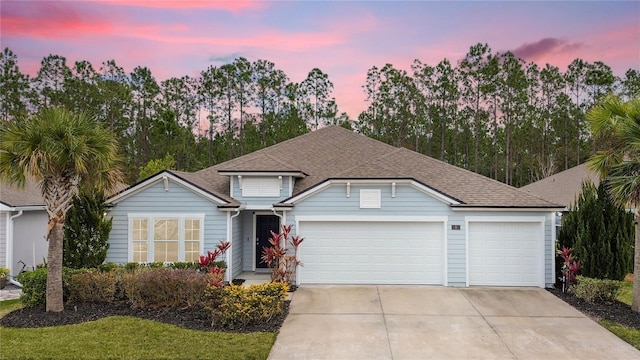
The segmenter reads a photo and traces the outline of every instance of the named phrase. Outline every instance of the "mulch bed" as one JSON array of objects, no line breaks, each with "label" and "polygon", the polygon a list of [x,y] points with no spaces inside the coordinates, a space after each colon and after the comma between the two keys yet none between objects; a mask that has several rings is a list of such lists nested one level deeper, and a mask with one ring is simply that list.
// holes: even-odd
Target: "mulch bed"
[{"label": "mulch bed", "polygon": [[568,293],[564,293],[558,289],[546,289],[550,292],[567,303],[591,318],[597,321],[603,319],[610,320],[625,326],[640,330],[640,313],[633,311],[629,305],[616,301],[604,304],[592,304],[587,302]]},{"label": "mulch bed", "polygon": [[44,307],[23,308],[14,311],[0,318],[0,325],[5,327],[28,328],[46,327],[75,324],[97,320],[105,317],[117,315],[124,316],[130,316],[157,321],[178,326],[184,328],[202,331],[249,332],[274,332],[278,331],[287,315],[290,301],[285,301],[283,314],[266,323],[240,328],[229,328],[221,326],[212,326],[210,312],[204,309],[194,307],[185,309],[155,309],[151,310],[133,309],[125,302],[116,302],[109,304],[95,304],[91,303],[71,304],[66,304],[63,312],[58,313],[46,312]]}]

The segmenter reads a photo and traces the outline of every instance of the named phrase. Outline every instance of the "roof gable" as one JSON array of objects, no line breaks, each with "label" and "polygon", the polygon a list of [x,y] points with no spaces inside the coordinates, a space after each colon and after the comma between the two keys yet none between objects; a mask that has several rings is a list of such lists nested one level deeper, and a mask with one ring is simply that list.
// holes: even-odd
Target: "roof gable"
[{"label": "roof gable", "polygon": [[563,171],[522,187],[520,189],[526,192],[551,202],[555,202],[567,207],[576,200],[582,189],[582,183],[589,180],[597,186],[600,180],[597,174],[587,169],[586,164],[582,164]]},{"label": "roof gable", "polygon": [[205,181],[198,176],[192,173],[165,170],[127,188],[107,199],[108,203],[116,204],[121,201],[140,192],[153,185],[163,181],[165,182],[165,188],[169,186],[169,181],[177,184],[215,203],[219,206],[229,205],[230,201],[200,185],[206,185]]}]

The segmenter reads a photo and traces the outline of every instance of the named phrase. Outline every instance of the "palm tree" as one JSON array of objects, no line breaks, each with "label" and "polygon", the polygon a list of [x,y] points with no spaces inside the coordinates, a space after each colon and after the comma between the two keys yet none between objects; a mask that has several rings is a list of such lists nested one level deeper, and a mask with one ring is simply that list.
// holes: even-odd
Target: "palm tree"
[{"label": "palm tree", "polygon": [[622,102],[618,97],[608,96],[599,104],[590,110],[587,115],[596,145],[601,148],[589,161],[589,167],[599,173],[612,197],[620,206],[633,209],[635,213],[635,244],[634,267],[634,283],[632,305],[633,311],[640,311],[640,152],[640,98],[631,99],[627,102]]},{"label": "palm tree", "polygon": [[27,180],[38,183],[45,203],[49,219],[47,231],[48,249],[48,271],[46,291],[46,311],[63,312],[62,264],[63,254],[63,226],[66,214],[71,205],[71,201],[78,191],[79,185],[93,186],[97,191],[111,191],[122,180],[122,174],[117,168],[119,161],[116,138],[113,134],[103,128],[92,118],[84,114],[74,114],[63,109],[56,108],[43,110],[30,118],[10,123],[3,123],[0,128],[0,178],[12,184],[23,187]]}]

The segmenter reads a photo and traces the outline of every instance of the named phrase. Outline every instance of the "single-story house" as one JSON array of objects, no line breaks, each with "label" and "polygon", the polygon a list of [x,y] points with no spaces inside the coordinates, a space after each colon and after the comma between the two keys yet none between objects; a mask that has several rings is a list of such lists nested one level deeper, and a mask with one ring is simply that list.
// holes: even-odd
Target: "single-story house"
[{"label": "single-story house", "polygon": [[107,261],[116,262],[193,261],[222,240],[231,241],[231,248],[225,255],[228,266],[227,281],[237,277],[243,272],[260,272],[266,268],[259,258],[271,231],[277,231],[281,225],[294,225],[294,233],[305,238],[297,253],[303,264],[297,271],[296,284],[424,284],[450,286],[471,286],[475,285],[544,287],[554,283],[554,262],[555,216],[562,206],[491,179],[409,150],[392,146],[336,126],[330,126],[196,172],[163,171],[129,187],[108,199],[113,224]]},{"label": "single-story house", "polygon": [[582,183],[586,181],[593,183],[597,187],[600,180],[598,174],[588,169],[585,164],[581,164],[537,181],[522,187],[520,189],[545,200],[562,205],[568,209],[575,201],[582,191]]},{"label": "single-story house", "polygon": [[48,243],[46,239],[48,216],[38,187],[35,183],[28,182],[24,188],[20,189],[14,186],[4,183],[0,184],[0,266],[9,268],[11,277],[17,275],[26,265],[28,269],[32,269],[37,265],[45,262],[48,251]]}]

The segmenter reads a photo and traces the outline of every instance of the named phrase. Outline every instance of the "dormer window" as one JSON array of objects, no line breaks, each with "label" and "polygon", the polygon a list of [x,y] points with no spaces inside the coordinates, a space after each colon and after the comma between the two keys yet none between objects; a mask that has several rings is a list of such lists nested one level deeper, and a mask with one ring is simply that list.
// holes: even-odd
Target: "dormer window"
[{"label": "dormer window", "polygon": [[246,177],[242,177],[242,197],[280,197],[281,181],[278,177],[248,177],[244,176]]}]

